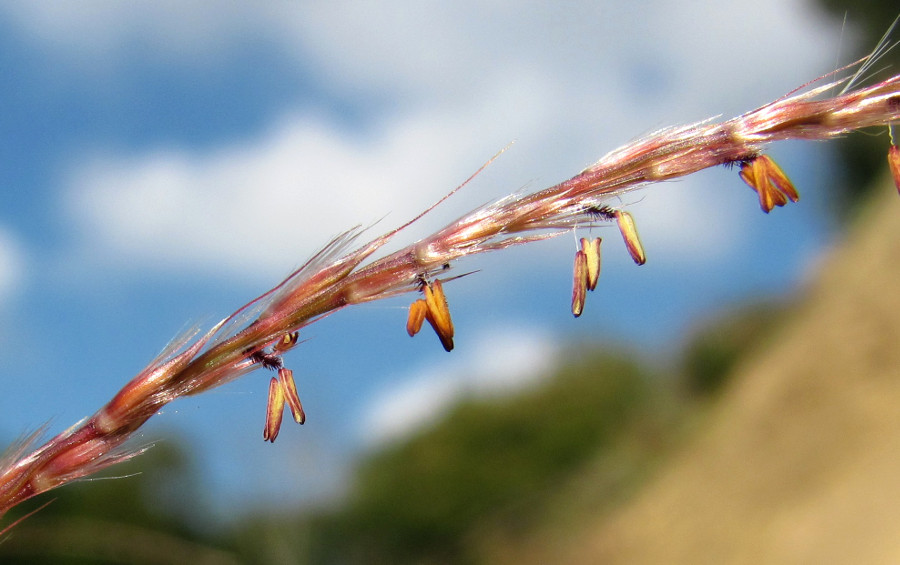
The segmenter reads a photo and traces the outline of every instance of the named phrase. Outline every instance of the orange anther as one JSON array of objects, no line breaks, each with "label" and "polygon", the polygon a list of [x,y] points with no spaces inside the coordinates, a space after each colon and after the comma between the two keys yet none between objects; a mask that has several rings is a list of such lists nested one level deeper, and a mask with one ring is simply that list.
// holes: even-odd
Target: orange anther
[{"label": "orange anther", "polygon": [[406,329],[410,337],[413,336],[419,332],[426,317],[428,308],[425,300],[421,299],[417,299],[410,305]]},{"label": "orange anther", "polygon": [[285,400],[284,391],[278,379],[272,377],[270,381],[267,406],[266,418],[266,422],[263,435],[265,441],[274,442],[279,432],[283,416],[283,411]]}]

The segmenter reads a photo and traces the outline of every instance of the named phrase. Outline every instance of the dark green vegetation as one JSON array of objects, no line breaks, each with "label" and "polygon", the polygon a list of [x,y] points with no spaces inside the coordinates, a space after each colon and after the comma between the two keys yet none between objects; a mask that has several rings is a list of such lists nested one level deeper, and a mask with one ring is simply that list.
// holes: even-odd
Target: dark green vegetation
[{"label": "dark green vegetation", "polygon": [[357,488],[343,517],[359,531],[358,544],[396,561],[427,556],[459,557],[465,554],[463,545],[473,525],[502,513],[525,528],[540,512],[555,487],[588,460],[609,449],[637,421],[652,418],[653,391],[647,377],[632,361],[611,355],[593,354],[577,360],[540,388],[498,401],[469,400],[458,405],[440,425],[372,456],[360,468]]}]

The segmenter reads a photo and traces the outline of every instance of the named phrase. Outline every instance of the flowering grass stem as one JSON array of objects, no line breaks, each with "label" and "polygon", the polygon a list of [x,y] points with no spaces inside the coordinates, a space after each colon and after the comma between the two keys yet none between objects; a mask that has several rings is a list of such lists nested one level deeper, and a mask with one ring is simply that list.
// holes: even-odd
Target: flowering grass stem
[{"label": "flowering grass stem", "polygon": [[[177,339],[93,415],[36,447],[37,433],[11,447],[0,461],[0,515],[29,498],[90,474],[142,452],[125,448],[124,442],[166,404],[179,397],[201,393],[256,369],[267,368],[279,372],[271,381],[263,439],[275,441],[286,403],[298,424],[306,419],[291,372],[282,366],[281,354],[297,344],[298,330],[344,307],[406,293],[422,293],[411,308],[406,330],[413,336],[427,320],[448,352],[453,348],[454,331],[444,287],[452,278],[439,278],[464,257],[553,237],[577,227],[615,220],[632,257],[640,265],[646,258],[630,213],[610,207],[621,195],[656,182],[677,178],[717,165],[739,165],[741,178],[757,193],[764,212],[798,200],[799,194],[778,165],[763,152],[769,143],[788,139],[827,140],[865,127],[888,126],[900,118],[900,74],[873,85],[830,95],[840,84],[853,84],[851,79],[838,80],[793,93],[733,119],[717,123],[708,121],[660,130],[612,152],[568,180],[531,194],[514,194],[477,209],[431,235],[385,257],[369,261],[373,255],[413,221],[363,244],[358,243],[364,231],[358,227],[341,234],[275,288],[255,299],[202,335],[195,333]],[[600,240],[584,241],[576,256],[572,311],[577,317],[583,309],[587,290],[593,290],[600,270]],[[889,166],[900,189],[900,151],[893,145],[888,150]]]}]

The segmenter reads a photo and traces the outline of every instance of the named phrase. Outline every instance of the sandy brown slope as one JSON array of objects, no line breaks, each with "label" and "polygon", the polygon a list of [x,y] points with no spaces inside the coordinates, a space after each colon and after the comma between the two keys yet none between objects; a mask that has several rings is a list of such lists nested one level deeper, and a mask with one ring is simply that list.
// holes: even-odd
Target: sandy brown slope
[{"label": "sandy brown slope", "polygon": [[795,317],[766,349],[739,369],[734,381],[699,436],[631,503],[609,518],[588,526],[569,554],[557,555],[564,563],[900,563],[900,197],[886,185],[842,246],[829,257]]}]

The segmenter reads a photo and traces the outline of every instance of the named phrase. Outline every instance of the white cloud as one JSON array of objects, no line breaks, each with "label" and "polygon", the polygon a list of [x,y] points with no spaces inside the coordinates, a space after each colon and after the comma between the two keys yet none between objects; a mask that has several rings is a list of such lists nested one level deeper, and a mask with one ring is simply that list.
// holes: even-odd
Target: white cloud
[{"label": "white cloud", "polygon": [[62,53],[92,58],[94,66],[106,57],[125,63],[131,46],[144,45],[146,55],[190,62],[226,56],[243,42],[279,44],[286,53],[313,66],[333,81],[356,88],[377,86],[394,92],[415,89],[420,96],[445,96],[448,101],[463,92],[482,90],[478,81],[489,80],[500,70],[528,67],[551,79],[592,91],[637,69],[639,78],[662,73],[686,83],[718,81],[740,89],[763,73],[770,78],[797,80],[796,72],[811,61],[832,64],[838,51],[839,24],[829,24],[833,34],[822,34],[823,23],[802,1],[760,0],[749,10],[745,2],[713,0],[686,3],[680,0],[658,0],[639,4],[591,0],[564,3],[522,3],[509,0],[444,2],[399,0],[365,3],[351,1],[270,3],[156,0],[136,0],[125,3],[112,0],[86,0],[76,3],[52,0],[41,2],[11,2],[0,4],[0,12],[37,41]]},{"label": "white cloud", "polygon": [[364,411],[360,433],[365,443],[375,444],[401,437],[441,417],[454,402],[465,396],[478,397],[507,394],[533,384],[556,364],[560,348],[548,335],[537,328],[511,325],[493,327],[482,330],[478,338],[472,341],[478,346],[474,350],[462,351],[450,361],[445,357],[434,365],[421,368],[408,378],[396,379],[398,383],[373,397],[368,409]]},{"label": "white cloud", "polygon": [[97,156],[86,159],[70,176],[69,208],[83,230],[88,246],[101,246],[133,261],[211,273],[220,272],[270,279],[305,258],[332,236],[355,224],[369,225],[390,212],[392,218],[376,229],[381,230],[411,218],[461,179],[460,171],[473,164],[463,165],[466,147],[451,155],[432,142],[444,136],[462,137],[463,123],[409,116],[390,125],[377,140],[364,141],[344,135],[322,123],[303,118],[287,118],[281,127],[257,139],[205,153],[166,151],[135,157]]},{"label": "white cloud", "polygon": [[37,41],[70,60],[95,65],[105,63],[124,63],[129,48],[142,47],[145,54],[170,61],[207,62],[220,56],[237,39],[259,37],[275,20],[270,12],[256,3],[198,1],[184,2],[169,0],[120,2],[113,0],[90,0],[74,3],[61,0],[49,0],[45,2],[8,2],[0,5],[0,11]]},{"label": "white cloud", "polygon": [[[66,11],[16,4],[15,16],[36,34],[60,42],[92,42],[107,50],[129,39],[125,29],[175,49],[183,58],[214,52],[239,37],[265,36],[302,57],[338,89],[361,93],[384,90],[401,105],[361,136],[308,115],[287,114],[266,134],[206,151],[163,149],[146,154],[122,156],[113,147],[103,155],[79,160],[69,179],[71,209],[85,232],[84,246],[101,246],[146,265],[270,279],[289,270],[333,235],[349,226],[391,215],[384,228],[403,222],[452,187],[511,137],[521,141],[476,186],[460,196],[469,208],[528,183],[534,189],[567,177],[611,147],[659,126],[701,118],[712,112],[745,110],[778,95],[832,63],[837,37],[822,37],[821,26],[795,3],[770,0],[747,10],[744,3],[660,1],[624,10],[619,3],[586,2],[565,6],[510,3],[380,3],[367,8],[340,2],[297,4],[287,12],[214,4],[140,3],[133,9],[98,0],[72,19],[84,25],[66,34]],[[697,260],[716,259],[745,234],[742,224],[721,205],[730,197],[690,197],[678,182],[649,193],[640,218],[641,231],[666,229],[653,248],[657,256],[694,242],[690,256]],[[683,183],[696,193],[714,190],[709,184]],[[720,235],[709,239],[710,222]]]}]

